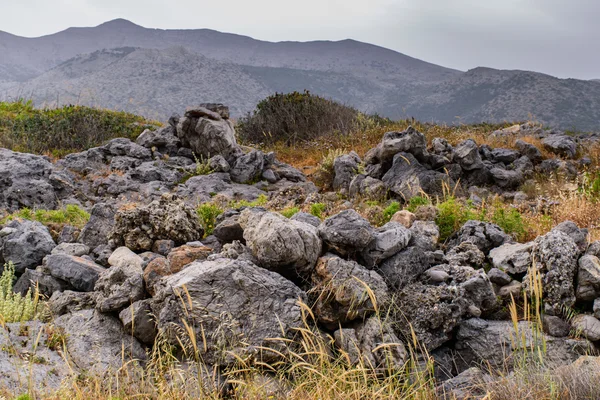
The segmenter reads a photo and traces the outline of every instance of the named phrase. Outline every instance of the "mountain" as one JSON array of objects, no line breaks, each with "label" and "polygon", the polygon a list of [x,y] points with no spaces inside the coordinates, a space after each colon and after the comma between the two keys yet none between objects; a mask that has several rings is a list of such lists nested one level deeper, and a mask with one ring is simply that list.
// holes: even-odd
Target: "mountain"
[{"label": "mountain", "polygon": [[190,30],[166,30],[145,28],[120,18],[91,28],[73,28],[40,38],[24,38],[0,31],[0,98],[30,97],[39,105],[78,103],[132,111],[154,118],[165,119],[173,110],[204,101],[218,101],[230,104],[234,117],[252,110],[257,102],[271,93],[307,89],[314,93],[335,99],[363,110],[395,118],[412,116],[422,120],[451,123],[534,119],[563,128],[586,130],[600,130],[600,86],[599,82],[557,78],[528,71],[503,71],[483,67],[463,72],[431,64],[385,48],[352,40],[301,42],[266,42],[243,36],[204,29]]}]

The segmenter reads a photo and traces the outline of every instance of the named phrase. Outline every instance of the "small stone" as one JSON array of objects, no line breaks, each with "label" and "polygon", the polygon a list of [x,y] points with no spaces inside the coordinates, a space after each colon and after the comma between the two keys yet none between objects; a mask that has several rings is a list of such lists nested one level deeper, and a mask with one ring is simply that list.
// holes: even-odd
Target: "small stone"
[{"label": "small stone", "polygon": [[152,250],[155,253],[165,256],[175,247],[175,244],[173,240],[156,240],[153,245]]},{"label": "small stone", "polygon": [[186,266],[195,261],[200,260],[205,260],[212,252],[211,248],[203,246],[195,247],[188,245],[184,245],[174,249],[168,254],[167,259],[169,263],[171,273],[176,273],[182,270]]},{"label": "small stone", "polygon": [[565,337],[569,335],[570,329],[570,325],[557,316],[543,315],[542,321],[544,332],[552,336],[557,337]]},{"label": "small stone", "polygon": [[501,270],[497,268],[492,268],[487,274],[491,282],[500,286],[504,286],[509,284],[512,280],[512,279],[508,274]]},{"label": "small stone", "polygon": [[521,292],[522,294],[523,287],[521,283],[515,280],[511,282],[511,283],[500,288],[497,295],[504,299],[509,300],[512,298],[516,299],[521,297]]},{"label": "small stone", "polygon": [[401,210],[397,212],[392,216],[391,221],[400,223],[406,227],[406,228],[410,228],[415,220],[416,220],[416,215],[411,212],[407,210]]}]

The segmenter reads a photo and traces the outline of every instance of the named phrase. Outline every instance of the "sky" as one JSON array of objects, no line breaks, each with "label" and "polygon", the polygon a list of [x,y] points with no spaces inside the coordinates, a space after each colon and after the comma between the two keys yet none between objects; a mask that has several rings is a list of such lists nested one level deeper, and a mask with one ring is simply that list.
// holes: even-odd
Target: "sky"
[{"label": "sky", "polygon": [[206,28],[245,35],[261,40],[278,41],[340,40],[348,38],[383,46],[426,61],[463,71],[480,66],[504,69],[518,69],[538,71],[563,78],[600,79],[600,0],[300,0],[52,0],[0,0],[0,30],[25,37],[36,37],[60,31],[72,26],[95,26],[112,19],[123,18],[148,28],[177,29]]}]

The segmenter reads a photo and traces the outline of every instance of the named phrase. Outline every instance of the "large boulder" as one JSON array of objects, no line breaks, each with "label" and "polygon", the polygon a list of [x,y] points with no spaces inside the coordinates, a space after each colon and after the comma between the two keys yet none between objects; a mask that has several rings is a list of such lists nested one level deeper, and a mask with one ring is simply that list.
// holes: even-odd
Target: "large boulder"
[{"label": "large boulder", "polygon": [[44,260],[44,269],[53,277],[66,282],[75,290],[85,292],[93,291],[96,282],[105,269],[91,261],[80,257],[71,256],[63,254],[53,254],[47,256]]},{"label": "large boulder", "polygon": [[574,139],[568,136],[559,134],[554,134],[548,136],[542,140],[542,143],[545,148],[555,154],[569,158],[575,158],[577,151],[577,145]]},{"label": "large boulder", "polygon": [[397,253],[407,247],[412,237],[412,232],[399,222],[389,222],[379,228],[375,229],[374,238],[366,249],[361,253],[361,257],[367,267],[373,267],[381,262]]},{"label": "large boulder", "polygon": [[185,335],[184,322],[194,330],[195,337],[204,342],[198,346],[199,356],[209,365],[225,365],[236,361],[229,352],[241,357],[250,356],[259,352],[258,346],[262,348],[262,357],[264,361],[277,358],[276,354],[268,351],[269,347],[283,352],[286,348],[281,341],[272,340],[276,338],[291,338],[297,328],[303,325],[301,308],[298,301],[306,301],[305,294],[291,282],[278,274],[256,266],[246,261],[232,260],[222,258],[214,261],[196,262],[181,272],[162,279],[160,292],[154,297],[158,302],[155,311],[159,330],[163,330],[172,344],[180,344],[177,337],[183,333],[182,341],[186,344],[189,337]]},{"label": "large boulder", "polygon": [[340,325],[356,319],[362,319],[372,313],[384,307],[389,299],[388,290],[383,278],[373,271],[368,270],[354,261],[347,261],[331,254],[327,254],[320,258],[312,276],[313,287],[310,292],[316,299],[314,307],[315,314],[320,322],[329,329],[335,329]]},{"label": "large boulder", "polygon": [[240,215],[239,222],[244,231],[243,235],[247,245],[262,267],[278,272],[287,277],[294,279],[298,278],[309,279],[316,262],[321,252],[322,245],[317,230],[314,226],[298,221],[286,218],[278,213],[273,213],[260,209],[246,209]]},{"label": "large boulder", "polygon": [[19,275],[23,273],[26,269],[33,269],[42,263],[42,259],[51,252],[56,245],[47,228],[37,221],[21,220],[13,220],[6,225],[0,232],[0,264],[11,262],[15,265],[15,272]]},{"label": "large boulder", "polygon": [[[208,159],[216,155],[221,155],[232,165],[237,157],[243,153],[236,141],[233,123],[229,119],[222,116],[229,114],[214,112],[215,108],[208,104],[202,104],[195,107],[191,107],[187,109],[185,115],[178,122],[176,130],[178,138],[180,139],[183,146],[188,147],[198,156]],[[220,104],[219,109],[227,108]]]},{"label": "large boulder", "polygon": [[354,177],[358,173],[360,161],[361,161],[359,156],[354,152],[349,153],[335,158],[333,165],[334,170],[333,189],[337,191],[344,189],[344,190],[348,190]]},{"label": "large boulder", "polygon": [[333,250],[341,255],[345,255],[358,253],[366,249],[375,238],[375,231],[368,221],[358,214],[355,210],[349,209],[328,218],[319,226],[319,234],[329,249]]},{"label": "large boulder", "polygon": [[474,220],[467,221],[449,241],[449,248],[457,246],[463,242],[468,241],[476,245],[483,253],[487,255],[491,249],[498,247],[506,243],[512,243],[513,239],[501,229],[498,225],[490,223]]},{"label": "large boulder", "polygon": [[448,175],[443,173],[427,169],[426,167],[419,163],[417,159],[410,153],[399,153],[394,156],[392,166],[385,174],[382,179],[388,189],[406,201],[413,197],[421,195],[425,193],[432,196],[441,195],[443,192],[444,183],[452,187],[452,181]]},{"label": "large boulder", "polygon": [[476,143],[473,139],[467,139],[456,146],[454,150],[454,161],[458,163],[464,171],[469,171],[483,168],[484,165],[480,155],[478,147]]},{"label": "large boulder", "polygon": [[115,224],[111,234],[111,239],[119,246],[123,245],[134,251],[151,250],[155,240],[172,240],[178,245],[199,240],[203,237],[204,231],[194,210],[173,194],[165,193],[159,199],[152,202],[148,205],[121,209],[115,214]]},{"label": "large boulder", "polygon": [[507,243],[493,249],[489,253],[489,257],[491,260],[494,267],[509,274],[521,274],[526,273],[532,264],[532,252],[535,245],[533,242],[523,244],[517,243]]}]

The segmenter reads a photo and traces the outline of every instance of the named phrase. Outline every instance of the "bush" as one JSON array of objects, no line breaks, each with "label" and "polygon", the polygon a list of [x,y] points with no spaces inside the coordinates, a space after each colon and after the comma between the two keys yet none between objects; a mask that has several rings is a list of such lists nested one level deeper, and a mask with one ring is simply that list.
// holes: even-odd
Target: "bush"
[{"label": "bush", "polygon": [[292,217],[300,211],[298,207],[290,207],[292,208],[287,208],[279,212],[285,217],[288,218],[290,218]]},{"label": "bush", "polygon": [[35,109],[31,101],[20,100],[16,102],[0,102],[0,146],[21,152],[44,153],[50,153],[57,157],[73,152],[81,151],[100,145],[113,138],[122,137],[134,139],[150,124],[154,125],[158,123],[147,121],[142,117],[132,114],[87,107],[70,105],[54,109]]},{"label": "bush", "polygon": [[69,204],[64,209],[54,210],[47,210],[41,209],[33,210],[28,208],[24,208],[11,214],[0,220],[0,224],[4,224],[8,221],[18,218],[37,221],[45,225],[55,224],[62,225],[70,225],[81,228],[87,223],[91,215],[77,205]]},{"label": "bush", "polygon": [[386,223],[390,221],[394,214],[400,210],[400,204],[396,201],[394,201],[388,205],[383,211],[383,217],[384,223]]},{"label": "bush", "polygon": [[439,228],[440,232],[440,240],[443,241],[447,239],[463,225],[466,221],[473,219],[482,219],[478,214],[473,211],[470,205],[461,203],[454,197],[448,197],[445,201],[437,205],[439,212],[438,216],[435,221]]},{"label": "bush", "polygon": [[319,219],[323,219],[323,214],[326,209],[326,204],[322,203],[315,203],[311,205],[310,210],[310,214],[319,218]]},{"label": "bush", "polygon": [[408,203],[407,210],[414,213],[419,206],[423,206],[430,205],[431,201],[426,197],[420,196],[415,196],[410,199]]},{"label": "bush", "polygon": [[527,234],[526,224],[520,212],[516,209],[495,208],[491,218],[492,222],[499,226],[507,233],[512,235],[519,241],[524,239]]},{"label": "bush", "polygon": [[40,313],[40,309],[39,294],[37,290],[32,294],[31,290],[24,296],[13,291],[13,284],[15,277],[15,268],[13,263],[10,262],[4,265],[4,269],[0,278],[0,322],[4,323],[23,322],[38,318]]},{"label": "bush", "polygon": [[203,227],[205,231],[205,236],[208,236],[212,234],[216,224],[216,220],[219,215],[223,213],[224,210],[216,205],[211,203],[204,203],[197,208],[196,212],[199,218],[200,222]]},{"label": "bush", "polygon": [[283,141],[287,144],[294,144],[300,141],[310,141],[327,133],[336,132],[346,134],[356,128],[359,124],[364,125],[364,115],[359,120],[359,112],[355,109],[341,104],[309,93],[307,90],[302,93],[296,92],[285,94],[277,93],[261,101],[257,106],[253,114],[249,114],[240,120],[236,129],[241,140],[247,143],[265,143],[270,144]]}]

